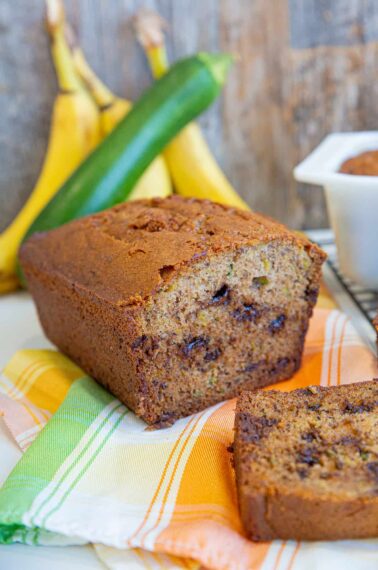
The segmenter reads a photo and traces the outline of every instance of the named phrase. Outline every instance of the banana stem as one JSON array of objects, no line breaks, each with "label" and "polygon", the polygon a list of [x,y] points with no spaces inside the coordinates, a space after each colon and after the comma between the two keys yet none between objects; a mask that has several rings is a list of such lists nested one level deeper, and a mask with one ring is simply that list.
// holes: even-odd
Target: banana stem
[{"label": "banana stem", "polygon": [[165,45],[163,45],[146,48],[146,55],[154,78],[158,79],[165,74],[169,70],[169,65]]},{"label": "banana stem", "polygon": [[46,0],[46,22],[51,41],[51,51],[60,89],[65,92],[74,92],[83,88],[82,84],[76,71],[74,64],[64,33],[65,18],[63,6],[61,0]]},{"label": "banana stem", "polygon": [[156,13],[150,10],[143,9],[139,11],[134,20],[134,27],[136,34],[138,40],[146,54],[152,73],[155,79],[159,78],[167,72],[169,68],[164,32],[167,28],[167,23]]},{"label": "banana stem", "polygon": [[75,70],[71,56],[65,40],[63,32],[60,29],[55,35],[55,36],[52,40],[52,45],[51,47],[53,59],[58,79],[60,89],[65,92],[74,92],[83,88],[79,78]]},{"label": "banana stem", "polygon": [[17,277],[15,276],[6,276],[0,278],[0,295],[8,293],[13,292],[19,288],[20,288],[20,283]]},{"label": "banana stem", "polygon": [[102,109],[110,107],[115,101],[116,97],[106,85],[101,80],[95,73],[88,63],[82,50],[77,42],[74,32],[67,22],[65,24],[65,34],[71,53],[75,68],[87,87],[90,93],[101,110]]}]

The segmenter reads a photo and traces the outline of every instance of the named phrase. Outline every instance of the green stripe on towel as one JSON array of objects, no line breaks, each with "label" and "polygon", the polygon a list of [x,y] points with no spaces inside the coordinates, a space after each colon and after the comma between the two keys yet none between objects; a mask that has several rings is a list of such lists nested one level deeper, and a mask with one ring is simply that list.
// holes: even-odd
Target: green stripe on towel
[{"label": "green stripe on towel", "polygon": [[[89,377],[84,377],[73,384],[61,406],[20,460],[0,490],[0,543],[24,542],[29,544],[68,543],[64,538],[60,539],[53,533],[43,530],[43,523],[58,509],[106,444],[128,411],[112,396]],[[39,502],[40,493],[46,494],[45,498]],[[72,482],[68,479],[75,473]],[[66,489],[62,486],[70,481]],[[56,500],[58,493],[64,493]],[[44,511],[42,522],[40,514]],[[42,529],[37,528],[36,521]]]}]

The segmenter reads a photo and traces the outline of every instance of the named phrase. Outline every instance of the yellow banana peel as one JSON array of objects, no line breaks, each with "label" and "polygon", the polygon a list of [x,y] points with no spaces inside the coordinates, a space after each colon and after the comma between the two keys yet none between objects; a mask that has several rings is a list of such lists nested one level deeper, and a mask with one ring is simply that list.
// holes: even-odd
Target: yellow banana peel
[{"label": "yellow banana peel", "polygon": [[[100,122],[103,136],[108,135],[118,123],[132,108],[132,103],[113,94],[109,88],[104,84],[89,65],[82,51],[78,45],[72,30],[67,24],[66,27],[66,33],[71,49],[73,58],[77,71],[99,108],[100,112]],[[168,168],[162,156],[158,156],[151,164],[140,179],[129,196],[128,200],[142,199],[156,197],[165,197],[172,194],[172,185],[169,173]]]},{"label": "yellow banana peel", "polygon": [[[163,153],[167,163],[174,185],[175,191],[184,196],[212,200],[216,202],[247,210],[250,209],[229,182],[216,161],[198,125],[194,121],[185,128],[167,146]],[[139,12],[134,20],[134,26],[137,37],[144,50],[154,77],[159,78],[167,71],[169,66],[166,51],[164,35],[166,24],[164,20],[153,11],[144,9]]]},{"label": "yellow banana peel", "polygon": [[22,239],[32,222],[68,177],[94,148],[100,140],[99,116],[98,109],[84,88],[75,70],[62,28],[64,19],[61,3],[48,0],[47,5],[47,18],[48,28],[51,38],[51,49],[59,84],[59,92],[55,101],[52,114],[50,134],[46,156],[38,181],[24,206],[10,225],[0,236],[0,294],[16,288],[18,283],[16,276],[16,257]]},{"label": "yellow banana peel", "polygon": [[218,165],[207,144],[197,123],[192,122],[180,132],[164,151],[164,155],[170,171],[176,191],[183,196],[211,200],[215,202],[243,209],[250,209],[233,188]]},{"label": "yellow banana peel", "polygon": [[14,276],[11,276],[0,280],[0,295],[12,292],[18,289],[20,286],[18,278]]}]

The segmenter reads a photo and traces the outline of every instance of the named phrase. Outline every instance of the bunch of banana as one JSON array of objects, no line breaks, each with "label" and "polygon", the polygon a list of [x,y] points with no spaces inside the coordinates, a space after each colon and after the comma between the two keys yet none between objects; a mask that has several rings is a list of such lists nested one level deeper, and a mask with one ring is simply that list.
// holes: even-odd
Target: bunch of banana
[{"label": "bunch of banana", "polygon": [[[218,165],[207,144],[198,125],[192,122],[182,130],[166,148],[163,153],[165,158],[177,193],[185,196],[206,199],[244,209],[250,209],[231,185]],[[167,58],[164,34],[166,24],[160,16],[151,10],[141,10],[134,19],[134,25],[137,37],[145,52],[154,77],[159,78],[167,71],[169,66]]]},{"label": "bunch of banana", "polygon": [[[110,90],[100,79],[89,65],[83,52],[77,42],[74,34],[70,26],[66,22],[66,37],[70,46],[73,60],[77,71],[89,92],[98,106],[100,113],[100,124],[103,137],[107,136],[117,124],[130,110],[132,106],[131,102],[116,96]],[[151,164],[137,183],[128,200],[156,197],[166,197],[172,193],[172,185],[167,166],[163,157],[158,156]]]},{"label": "bunch of banana", "polygon": [[51,50],[59,85],[59,91],[54,104],[47,153],[38,181],[24,206],[11,224],[0,236],[0,294],[16,289],[18,285],[16,274],[16,255],[23,236],[35,218],[63,183],[82,161],[94,148],[100,140],[99,115],[98,109],[84,87],[75,69],[64,33],[64,13],[61,2],[54,0],[47,0],[47,26],[51,41]]}]

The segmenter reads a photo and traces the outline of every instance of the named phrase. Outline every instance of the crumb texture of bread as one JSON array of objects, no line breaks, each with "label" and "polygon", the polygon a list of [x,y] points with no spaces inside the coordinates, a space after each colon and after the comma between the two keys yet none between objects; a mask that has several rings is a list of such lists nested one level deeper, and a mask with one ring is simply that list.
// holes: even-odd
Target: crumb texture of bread
[{"label": "crumb texture of bread", "polygon": [[333,387],[310,387],[289,392],[265,391],[259,390],[242,393],[237,403],[235,426],[234,458],[240,511],[246,533],[252,540],[263,541],[278,539],[313,540],[329,540],[378,537],[378,379],[371,381]]},{"label": "crumb texture of bread", "polygon": [[299,367],[308,324],[318,293],[321,268],[325,255],[319,248],[301,236],[268,218],[205,201],[172,197],[123,204],[102,213],[76,221],[50,232],[33,236],[21,249],[21,262],[45,332],[50,340],[148,423],[162,426],[240,393],[242,389],[258,387],[289,378]]}]

